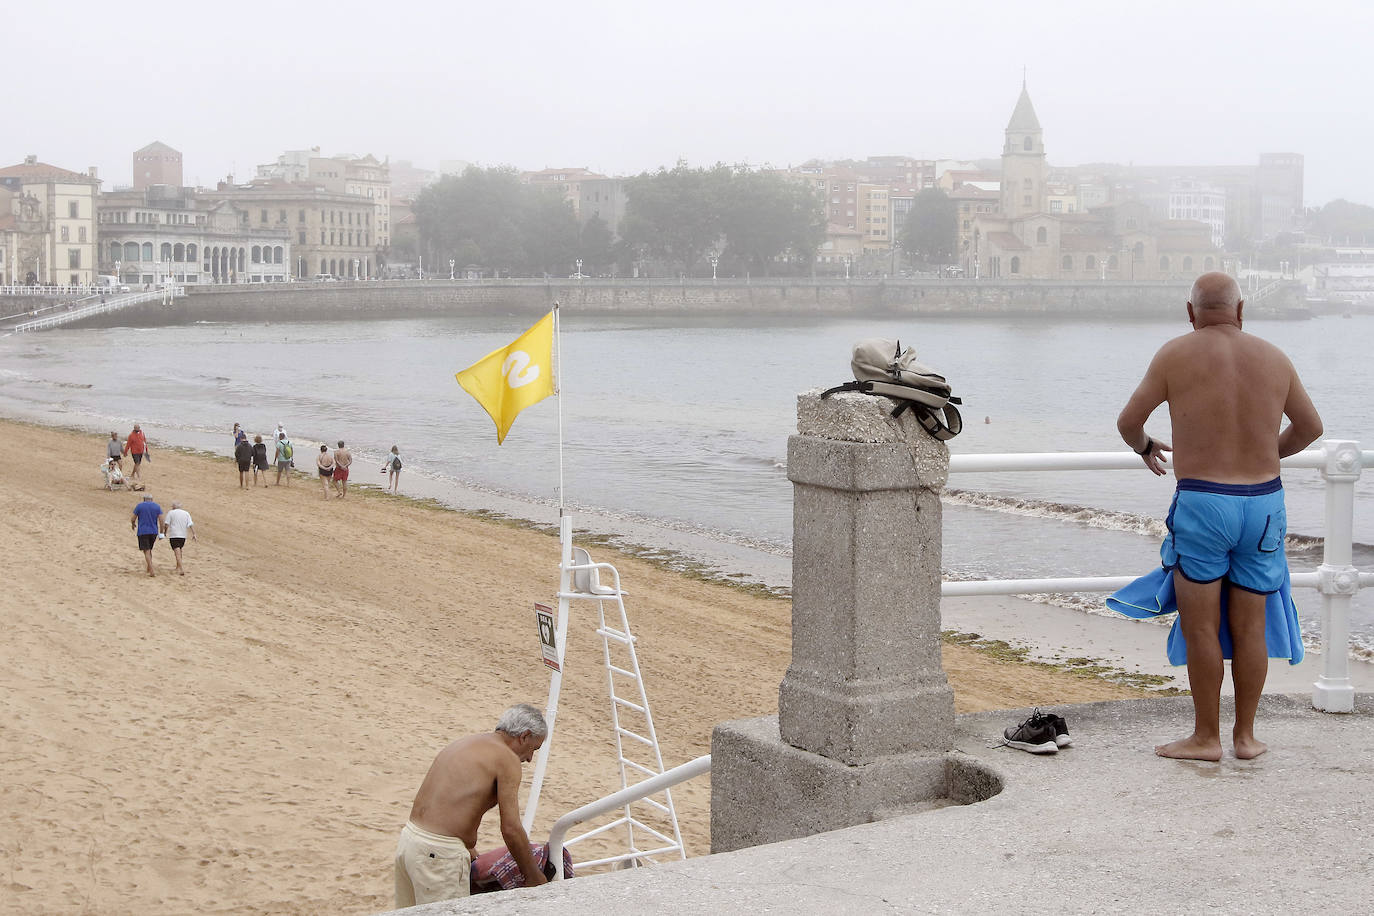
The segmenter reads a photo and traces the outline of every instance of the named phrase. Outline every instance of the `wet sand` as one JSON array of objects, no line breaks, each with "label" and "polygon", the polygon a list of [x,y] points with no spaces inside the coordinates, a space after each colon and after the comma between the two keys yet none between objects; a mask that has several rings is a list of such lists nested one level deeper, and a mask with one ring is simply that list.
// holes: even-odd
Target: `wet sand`
[{"label": "wet sand", "polygon": [[[316,480],[298,474],[291,486],[239,491],[232,461],[162,450],[155,445],[146,483],[165,510],[177,498],[193,516],[199,538],[185,548],[186,577],[176,577],[165,540],[155,549],[156,578],[147,578],[128,519],[139,494],[105,492],[100,480],[103,437],[0,421],[0,464],[11,471],[11,485],[0,489],[0,541],[7,569],[0,668],[0,912],[190,913],[368,913],[391,908],[391,853],[415,790],[435,752],[452,737],[487,729],[510,702],[544,704],[548,687],[531,606],[552,601],[557,581],[557,541],[545,533],[473,517],[382,494],[376,466],[354,464],[355,477],[374,486],[325,501]],[[786,601],[673,573],[644,561],[593,547],[593,557],[617,564],[630,595],[628,607],[667,765],[706,754],[715,721],[776,712],[777,686],[788,662],[790,606]],[[589,617],[572,622],[558,731],[534,835],[542,840],[556,816],[616,788],[601,654]],[[960,712],[1135,696],[1124,687],[995,659],[950,645],[943,656]],[[708,851],[708,779],[674,790],[691,854]],[[500,841],[492,815],[478,840],[481,849]]]}]

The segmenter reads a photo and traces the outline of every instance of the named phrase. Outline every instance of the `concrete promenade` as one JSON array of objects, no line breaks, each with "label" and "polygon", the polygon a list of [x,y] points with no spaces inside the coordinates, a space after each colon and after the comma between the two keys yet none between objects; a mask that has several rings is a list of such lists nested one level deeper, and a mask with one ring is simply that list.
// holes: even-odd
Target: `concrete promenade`
[{"label": "concrete promenade", "polygon": [[[814,836],[651,868],[572,880],[563,885],[508,892],[407,910],[417,914],[482,914],[745,913],[857,914],[1022,911],[1085,913],[1218,911],[1228,913],[1369,912],[1374,863],[1374,697],[1359,695],[1354,714],[1315,713],[1307,695],[1264,697],[1257,732],[1272,750],[1254,761],[1186,762],[1155,758],[1152,745],[1179,737],[1191,727],[1191,701],[1183,696],[1056,708],[1067,718],[1075,744],[1046,758],[996,746],[1004,728],[1030,711],[982,713],[956,719],[957,751],[995,769],[1004,780],[1004,791],[986,802],[919,813]],[[1223,721],[1232,715],[1228,700],[1223,700]]]}]

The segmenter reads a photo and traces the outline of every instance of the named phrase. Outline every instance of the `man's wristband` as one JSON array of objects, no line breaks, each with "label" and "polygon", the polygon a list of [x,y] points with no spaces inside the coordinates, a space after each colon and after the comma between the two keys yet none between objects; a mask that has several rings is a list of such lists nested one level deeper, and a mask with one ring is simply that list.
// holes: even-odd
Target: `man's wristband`
[{"label": "man's wristband", "polygon": [[1144,457],[1150,454],[1154,447],[1154,441],[1152,438],[1148,438],[1145,448],[1136,452],[1137,455]]}]

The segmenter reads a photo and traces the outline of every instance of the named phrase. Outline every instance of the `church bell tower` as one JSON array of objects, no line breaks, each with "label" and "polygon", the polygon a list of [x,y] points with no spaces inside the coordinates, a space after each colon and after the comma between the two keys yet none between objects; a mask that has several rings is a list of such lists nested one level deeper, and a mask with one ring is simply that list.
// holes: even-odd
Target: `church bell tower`
[{"label": "church bell tower", "polygon": [[1005,141],[1002,157],[1001,205],[1003,217],[1015,219],[1042,212],[1046,209],[1046,183],[1048,171],[1043,144],[1042,130],[1023,80],[1021,93],[1005,131]]}]

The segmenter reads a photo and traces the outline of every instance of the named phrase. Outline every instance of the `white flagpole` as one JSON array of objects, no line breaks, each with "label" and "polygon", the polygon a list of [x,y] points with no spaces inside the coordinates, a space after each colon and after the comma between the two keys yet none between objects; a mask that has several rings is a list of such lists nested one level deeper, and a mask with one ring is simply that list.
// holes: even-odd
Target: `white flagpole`
[{"label": "white flagpole", "polygon": [[549,694],[545,712],[547,731],[545,741],[537,753],[529,792],[522,820],[526,833],[530,831],[536,815],[556,723],[566,647],[566,637],[570,612],[570,603],[572,554],[571,541],[572,530],[571,517],[565,510],[563,468],[563,420],[561,390],[561,334],[559,304],[556,300],[553,305],[555,362],[554,383],[558,414],[558,470],[560,563],[559,594],[555,627],[559,668],[551,673]]},{"label": "white flagpole", "polygon": [[554,377],[555,395],[557,402],[558,426],[558,470],[559,514],[561,519],[565,510],[563,464],[563,415],[561,393],[561,377],[562,373],[560,304],[556,299],[553,305],[554,322],[555,368]]}]

